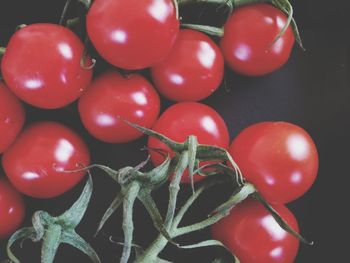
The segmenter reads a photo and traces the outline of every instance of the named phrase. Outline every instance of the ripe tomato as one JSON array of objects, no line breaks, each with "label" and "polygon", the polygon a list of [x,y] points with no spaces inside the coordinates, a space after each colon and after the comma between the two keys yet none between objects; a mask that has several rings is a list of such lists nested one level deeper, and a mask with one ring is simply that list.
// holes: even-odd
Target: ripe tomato
[{"label": "ripe tomato", "polygon": [[[298,239],[288,233],[280,227],[271,214],[257,201],[252,199],[248,199],[231,210],[231,214],[212,226],[212,234],[214,238],[224,243],[239,259],[241,263],[293,263],[298,251],[299,243]],[[292,212],[282,205],[273,206],[282,217],[294,230],[298,231],[298,223]]]},{"label": "ripe tomato", "polygon": [[23,126],[25,119],[25,112],[23,107],[19,100],[16,98],[4,84],[0,82],[0,106],[1,104],[0,111],[0,154],[4,152],[13,142],[19,133]]},{"label": "ripe tomato", "polygon": [[[84,90],[90,82],[92,77],[92,69],[81,68],[80,61],[84,49],[84,45],[74,33],[62,26],[51,24],[34,24],[25,27],[19,30],[11,37],[4,56],[3,57],[1,67],[4,79],[12,91],[22,100],[34,106],[49,109],[64,107],[81,96]],[[87,61],[85,65],[90,65],[91,61]]]},{"label": "ripe tomato", "polygon": [[171,52],[163,61],[152,68],[152,77],[158,90],[166,97],[171,100],[178,101],[196,101],[201,100],[211,95],[219,86],[223,78],[224,64],[223,57],[220,50],[214,42],[209,37],[202,33],[194,30],[181,30]]},{"label": "ripe tomato", "polygon": [[103,141],[113,143],[125,143],[136,139],[142,136],[142,133],[124,122],[124,119],[148,128],[152,127],[157,119],[160,109],[160,100],[158,94],[149,82],[141,75],[135,74],[124,77],[115,72],[107,72],[98,77],[79,100],[79,109],[81,120],[90,133],[97,138]]},{"label": "ripe tomato", "polygon": [[0,224],[0,240],[4,239],[15,231],[21,224],[24,218],[25,214],[25,208],[23,200],[21,196],[10,184],[6,179],[0,178],[0,213],[1,217]]},{"label": "ripe tomato", "polygon": [[254,184],[261,193],[269,202],[276,203],[287,203],[296,199],[303,195],[312,185],[317,175],[318,167],[318,156],[316,147],[312,139],[305,130],[298,126],[284,122],[263,122],[251,126],[245,129],[233,140],[229,151],[238,165],[241,169],[245,178]]},{"label": "ripe tomato", "polygon": [[[189,135],[196,135],[199,143],[203,144],[212,145],[224,148],[228,148],[229,142],[229,136],[228,129],[224,121],[218,113],[210,107],[200,103],[192,102],[182,102],[173,105],[166,110],[160,117],[152,129],[178,142],[183,142],[187,139]],[[156,165],[160,165],[164,160],[164,156],[152,150],[156,148],[169,152],[172,156],[174,155],[167,146],[158,140],[152,137],[150,137],[148,141],[148,146],[150,149],[149,153],[150,153],[152,162]],[[182,179],[182,183],[189,183],[190,181],[187,173],[185,173]],[[194,180],[197,181],[204,178],[198,175],[194,175]]]},{"label": "ripe tomato", "polygon": [[86,166],[89,165],[90,158],[88,148],[78,135],[61,124],[52,122],[43,122],[32,125],[23,132],[4,154],[2,158],[3,167],[7,176],[13,185],[21,192],[32,197],[39,198],[49,198],[59,196],[73,187],[81,180],[84,174],[83,172],[73,173],[61,172],[76,170],[82,165]]},{"label": "ripe tomato", "polygon": [[244,75],[253,76],[258,76],[270,73],[278,69],[285,64],[289,57],[294,43],[294,36],[290,25],[285,33],[278,41],[273,44],[276,37],[286,24],[287,18],[283,12],[269,4],[256,4],[240,7],[234,12],[225,24],[225,33],[221,41],[221,49],[228,64],[233,70]]},{"label": "ripe tomato", "polygon": [[170,51],[174,43],[179,30],[179,22],[176,16],[176,11],[172,0],[96,0],[92,5],[87,16],[87,32],[93,44],[101,56],[110,63],[118,67],[131,70],[144,68],[152,66],[161,61]]}]

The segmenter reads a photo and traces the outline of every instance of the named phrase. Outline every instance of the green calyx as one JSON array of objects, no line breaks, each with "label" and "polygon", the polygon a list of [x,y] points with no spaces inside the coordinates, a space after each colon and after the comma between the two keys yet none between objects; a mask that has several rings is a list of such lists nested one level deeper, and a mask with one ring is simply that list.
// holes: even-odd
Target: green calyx
[{"label": "green calyx", "polygon": [[57,217],[53,217],[44,211],[37,211],[32,217],[33,226],[20,229],[11,236],[7,245],[7,253],[10,260],[15,263],[19,263],[20,262],[11,251],[12,245],[18,240],[22,240],[30,238],[33,242],[43,241],[41,253],[41,263],[51,263],[53,262],[58,249],[59,245],[63,243],[73,246],[90,257],[91,261],[95,263],[100,263],[100,259],[94,250],[80,235],[75,232],[75,229],[82,219],[88,206],[92,193],[93,185],[91,175],[89,177],[81,195],[71,208],[61,215]]}]

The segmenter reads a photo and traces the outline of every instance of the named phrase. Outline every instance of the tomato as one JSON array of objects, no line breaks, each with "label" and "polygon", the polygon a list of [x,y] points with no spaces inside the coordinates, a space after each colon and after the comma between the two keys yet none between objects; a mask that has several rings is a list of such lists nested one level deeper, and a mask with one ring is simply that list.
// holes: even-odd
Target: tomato
[{"label": "tomato", "polygon": [[0,178],[0,213],[1,217],[0,224],[0,240],[4,239],[14,232],[21,224],[24,218],[25,214],[25,208],[23,200],[21,196],[6,179]]},{"label": "tomato", "polygon": [[228,64],[233,70],[244,75],[251,76],[261,76],[272,72],[278,69],[288,61],[294,42],[294,36],[290,25],[285,33],[278,41],[274,43],[275,38],[285,26],[287,19],[283,12],[269,4],[255,4],[241,7],[235,10],[224,26],[225,33],[221,41],[221,49]]},{"label": "tomato", "polygon": [[145,78],[138,74],[134,74],[124,77],[115,72],[107,72],[98,77],[92,84],[84,95],[79,99],[79,110],[82,122],[90,133],[97,138],[103,141],[111,143],[123,143],[132,141],[142,136],[142,133],[124,122],[123,120],[127,120],[145,127],[150,128],[156,122],[160,109],[160,100],[158,94],[149,82]]},{"label": "tomato", "polygon": [[[182,102],[173,105],[166,110],[160,117],[153,127],[154,130],[178,142],[183,142],[187,139],[189,135],[196,135],[199,143],[203,144],[212,145],[224,148],[228,148],[229,142],[229,136],[228,129],[224,121],[218,113],[208,106],[200,103],[192,102]],[[160,165],[164,160],[164,156],[152,150],[156,148],[169,152],[173,157],[174,155],[167,146],[158,140],[152,137],[150,137],[148,141],[148,146],[150,149],[151,160],[156,165]],[[189,183],[190,181],[187,171],[182,178],[182,183]],[[197,181],[204,178],[198,175],[194,175],[194,180]]]},{"label": "tomato", "polygon": [[179,30],[179,22],[176,16],[176,11],[172,0],[96,0],[93,3],[87,15],[87,32],[93,44],[101,56],[110,63],[118,67],[131,70],[145,68],[152,66],[161,61],[170,51],[174,43]]},{"label": "tomato", "polygon": [[[214,238],[224,243],[239,259],[241,263],[293,263],[298,251],[299,245],[298,239],[288,233],[280,227],[271,214],[257,201],[252,199],[248,199],[231,210],[230,215],[224,218],[212,226],[212,234]],[[273,207],[294,230],[298,231],[298,223],[292,212],[282,205],[278,205]]]},{"label": "tomato", "polygon": [[220,50],[214,42],[209,37],[202,33],[194,30],[181,30],[176,41],[173,49],[169,55],[159,64],[152,68],[152,77],[158,90],[166,97],[171,100],[178,101],[196,101],[201,100],[211,95],[219,86],[223,78],[224,66],[224,61]]},{"label": "tomato", "polygon": [[58,123],[50,122],[42,122],[34,124],[22,132],[12,146],[5,152],[2,158],[2,162],[5,173],[13,185],[21,192],[32,197],[39,198],[49,198],[58,196],[69,190],[74,186],[82,179],[84,172],[75,172],[70,173],[61,171],[73,171],[80,167],[89,165],[90,157],[88,148],[78,135],[66,127]]},{"label": "tomato", "polygon": [[4,84],[0,82],[0,106],[1,104],[0,111],[0,154],[4,152],[13,142],[21,130],[23,126],[25,119],[25,112],[23,107],[19,100],[16,98]]},{"label": "tomato", "polygon": [[287,203],[296,199],[303,195],[312,185],[317,175],[318,167],[318,155],[316,147],[312,139],[305,130],[300,127],[290,123],[284,122],[263,122],[251,126],[245,129],[233,140],[229,151],[240,168],[245,178],[254,184],[264,197],[271,203]]},{"label": "tomato", "polygon": [[[3,57],[1,67],[4,79],[11,90],[22,100],[32,105],[40,108],[51,109],[63,107],[80,97],[92,78],[92,70],[81,67],[80,62],[84,49],[84,45],[74,33],[62,26],[51,24],[32,24],[17,31],[11,38],[9,42],[4,56]],[[86,61],[86,66],[91,65],[91,61]]]}]

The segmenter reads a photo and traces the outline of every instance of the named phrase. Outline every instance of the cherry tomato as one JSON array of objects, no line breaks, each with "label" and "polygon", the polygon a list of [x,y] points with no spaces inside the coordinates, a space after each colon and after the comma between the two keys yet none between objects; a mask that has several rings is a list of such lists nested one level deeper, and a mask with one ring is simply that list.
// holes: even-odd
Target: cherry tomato
[{"label": "cherry tomato", "polygon": [[136,139],[142,136],[142,133],[124,122],[124,119],[148,128],[152,127],[157,119],[160,109],[160,100],[158,94],[149,82],[145,78],[138,74],[134,74],[124,77],[115,72],[107,72],[97,78],[88,89],[86,93],[80,98],[79,105],[79,110],[82,122],[91,134],[102,141],[113,143],[125,143]]},{"label": "cherry tomato", "polygon": [[80,167],[89,165],[90,157],[88,148],[78,135],[61,124],[52,122],[41,122],[33,125],[23,131],[11,147],[5,152],[2,158],[3,167],[7,176],[13,185],[21,192],[32,197],[39,198],[49,198],[58,196],[69,190],[74,186],[82,179],[84,172],[74,172],[70,173],[66,171],[76,170]]},{"label": "cherry tomato", "polygon": [[[192,102],[182,102],[173,105],[166,110],[160,117],[152,129],[178,142],[183,142],[187,139],[189,135],[196,135],[200,144],[212,145],[224,148],[228,148],[229,142],[229,136],[228,129],[224,121],[218,113],[208,106],[200,103]],[[152,137],[150,137],[148,141],[149,153],[150,153],[152,162],[156,165],[161,164],[164,160],[164,156],[151,149],[161,149],[170,153],[173,157],[174,155],[167,146],[160,141]],[[182,183],[189,183],[190,181],[187,171],[182,178]],[[194,180],[197,181],[204,178],[198,175],[194,175]]]},{"label": "cherry tomato", "polygon": [[[92,70],[84,68],[79,64],[84,50],[84,45],[74,33],[62,26],[51,24],[34,24],[25,27],[19,30],[11,37],[4,56],[3,57],[1,67],[4,79],[11,90],[22,100],[32,105],[40,108],[51,109],[63,107],[80,97],[92,78]],[[86,61],[86,66],[91,65],[91,61]]]},{"label": "cherry tomato", "polygon": [[303,195],[312,185],[317,175],[318,167],[318,155],[316,147],[312,139],[305,130],[296,125],[284,122],[263,122],[251,126],[245,129],[233,140],[229,151],[242,171],[245,178],[254,184],[264,197],[271,203],[287,203],[296,199]]},{"label": "cherry tomato", "polygon": [[179,29],[179,22],[176,16],[176,11],[172,0],[96,0],[92,5],[87,16],[87,32],[93,44],[101,56],[110,63],[118,67],[131,70],[144,68],[152,66],[161,61],[170,51],[176,39]]},{"label": "cherry tomato", "polygon": [[219,86],[223,78],[224,64],[223,57],[220,50],[214,42],[209,37],[202,33],[194,30],[181,30],[176,41],[172,51],[161,63],[152,68],[152,76],[158,90],[166,97],[171,100],[178,101],[196,101],[201,100],[211,95]]},{"label": "cherry tomato", "polygon": [[4,152],[13,142],[19,133],[23,126],[25,119],[25,112],[23,107],[19,100],[16,98],[4,84],[0,82],[0,103],[1,107],[0,108],[0,154]]},{"label": "cherry tomato", "polygon": [[[298,239],[288,233],[280,227],[271,214],[257,201],[252,199],[248,199],[231,210],[231,214],[212,226],[212,234],[214,238],[224,243],[239,259],[241,263],[293,263],[298,251],[299,245]],[[296,231],[298,231],[298,223],[292,212],[282,205],[273,206],[286,222]]]},{"label": "cherry tomato", "polygon": [[228,64],[233,70],[244,75],[251,76],[258,76],[270,73],[278,69],[288,61],[294,42],[294,36],[290,25],[286,32],[274,43],[276,37],[281,31],[286,24],[287,18],[283,12],[269,4],[255,4],[241,7],[235,10],[224,26],[225,33],[221,41],[221,49]]},{"label": "cherry tomato", "polygon": [[24,218],[25,214],[25,208],[23,200],[21,196],[11,185],[8,181],[2,178],[0,181],[0,213],[1,217],[0,224],[0,240],[4,239],[14,232],[21,224]]}]

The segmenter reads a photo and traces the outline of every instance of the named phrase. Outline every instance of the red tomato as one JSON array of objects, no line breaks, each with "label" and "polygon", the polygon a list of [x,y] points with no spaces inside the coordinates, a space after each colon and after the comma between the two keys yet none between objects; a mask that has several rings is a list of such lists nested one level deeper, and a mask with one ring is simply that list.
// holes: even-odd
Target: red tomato
[{"label": "red tomato", "polygon": [[0,143],[0,154],[4,152],[13,142],[19,133],[23,126],[25,119],[25,112],[23,107],[19,100],[12,94],[4,84],[0,82]]},{"label": "red tomato", "polygon": [[[11,37],[4,56],[3,56],[1,68],[5,80],[11,90],[22,100],[34,106],[49,109],[64,107],[81,96],[84,90],[90,82],[92,77],[92,69],[81,68],[80,61],[84,49],[84,45],[74,33],[62,26],[51,24],[34,24],[25,27],[19,30]],[[90,65],[92,61],[87,61],[86,64]]]},{"label": "red tomato", "polygon": [[276,37],[286,24],[287,18],[283,12],[269,4],[255,4],[241,7],[235,10],[225,25],[225,34],[221,41],[221,48],[227,63],[235,71],[244,75],[253,76],[258,76],[270,73],[278,69],[288,61],[294,42],[294,36],[290,25],[285,33],[278,41],[273,44]]},{"label": "red tomato", "polygon": [[263,122],[251,126],[243,130],[233,141],[229,151],[240,168],[245,178],[254,184],[261,193],[269,202],[276,203],[287,203],[296,199],[303,195],[312,185],[317,175],[318,167],[318,156],[316,147],[312,139],[305,130],[298,126],[284,122]]},{"label": "red tomato", "polygon": [[202,33],[194,30],[181,30],[170,54],[159,64],[152,68],[152,76],[158,90],[166,97],[171,100],[178,101],[196,101],[201,100],[211,95],[219,86],[223,78],[224,64],[223,57],[220,50],[214,42],[209,37]]},{"label": "red tomato", "polygon": [[13,185],[21,192],[32,197],[39,198],[49,198],[58,196],[66,192],[78,183],[83,178],[84,172],[74,173],[65,173],[59,171],[70,171],[78,169],[81,165],[85,166],[89,165],[90,158],[88,148],[78,135],[61,124],[52,122],[43,122],[32,125],[24,131],[4,154],[2,158],[3,167],[7,176]]},{"label": "red tomato", "polygon": [[93,44],[102,57],[115,66],[122,68],[131,70],[144,68],[152,66],[161,61],[170,51],[174,43],[179,30],[179,22],[176,16],[176,11],[172,0],[95,0],[87,16],[87,32]]},{"label": "red tomato", "polygon": [[21,224],[24,218],[25,214],[25,208],[23,200],[20,194],[12,187],[8,181],[4,179],[0,179],[0,213],[1,217],[0,224],[0,240],[4,239],[14,232]]},{"label": "red tomato", "polygon": [[[224,148],[228,148],[229,142],[229,136],[228,129],[224,121],[218,113],[210,107],[200,103],[190,102],[181,102],[173,105],[166,110],[160,117],[152,129],[178,142],[183,142],[187,139],[189,135],[196,135],[199,143],[203,144],[212,145]],[[158,140],[152,137],[150,137],[148,141],[148,146],[151,150],[153,148],[162,149],[174,155],[167,146]],[[149,151],[152,161],[156,165],[160,165],[164,160],[164,156],[152,150]],[[188,183],[190,182],[187,171],[182,178],[182,183]],[[204,178],[196,174],[193,180],[197,181]]]},{"label": "red tomato", "polygon": [[82,122],[91,134],[102,141],[113,143],[125,143],[136,139],[142,136],[142,133],[124,122],[124,119],[148,128],[152,127],[157,119],[160,109],[160,100],[157,93],[149,82],[141,75],[135,74],[124,77],[115,72],[107,72],[98,77],[92,84],[81,98],[79,102],[79,110]]},{"label": "red tomato", "polygon": [[[248,199],[231,210],[231,214],[212,226],[212,234],[214,238],[224,243],[239,259],[241,263],[293,263],[298,251],[299,245],[298,239],[288,233],[280,227],[271,214],[257,201],[252,199]],[[282,217],[294,230],[298,231],[298,223],[292,212],[282,205],[273,206]]]}]

